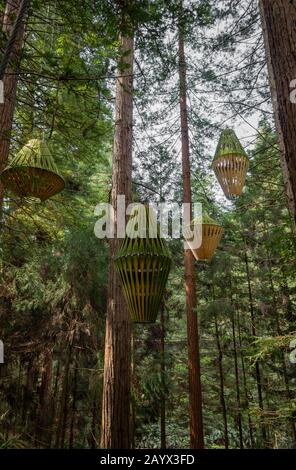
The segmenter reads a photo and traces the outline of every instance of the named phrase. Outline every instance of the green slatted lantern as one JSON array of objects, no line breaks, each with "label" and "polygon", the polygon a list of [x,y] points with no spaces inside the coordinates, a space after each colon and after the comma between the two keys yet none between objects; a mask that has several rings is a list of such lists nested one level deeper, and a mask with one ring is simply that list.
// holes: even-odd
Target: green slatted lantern
[{"label": "green slatted lantern", "polygon": [[[215,220],[208,216],[205,212],[202,217],[198,217],[192,220],[191,225],[191,231],[185,231],[185,238],[196,260],[203,261],[207,260],[211,260],[215,252],[222,237],[224,230]],[[197,240],[198,239],[199,232],[201,236],[201,243],[199,247],[194,246],[192,242],[193,241],[192,232],[194,232]],[[202,226],[201,233],[199,231],[198,227],[202,222]]]},{"label": "green slatted lantern", "polygon": [[246,174],[249,166],[249,160],[247,155],[235,133],[232,129],[225,129],[221,134],[216,151],[212,165],[212,167],[225,195],[229,199],[233,199],[236,197],[241,195],[245,181]]},{"label": "green slatted lantern", "polygon": [[[154,211],[150,206],[138,205],[134,207],[130,220],[127,225],[126,236],[122,241],[115,259],[116,268],[119,274],[123,289],[130,313],[132,321],[136,323],[150,323],[155,322],[160,306],[161,301],[163,296],[171,265],[171,257],[165,241],[160,235],[160,228],[156,221],[156,215]],[[153,226],[155,229],[155,239],[148,236]],[[134,217],[137,217],[137,225]]]},{"label": "green slatted lantern", "polygon": [[65,185],[63,178],[60,175],[54,161],[49,149],[45,141],[38,139],[32,139],[24,146],[12,161],[2,172],[0,176],[3,186],[21,197],[33,197],[41,199],[43,201],[62,191]]}]

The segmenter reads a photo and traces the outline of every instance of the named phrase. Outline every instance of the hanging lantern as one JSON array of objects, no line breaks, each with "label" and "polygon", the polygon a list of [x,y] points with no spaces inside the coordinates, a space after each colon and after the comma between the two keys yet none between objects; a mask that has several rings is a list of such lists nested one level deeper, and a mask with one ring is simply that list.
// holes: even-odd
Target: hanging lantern
[{"label": "hanging lantern", "polygon": [[228,199],[232,199],[237,196],[241,195],[243,188],[249,164],[249,159],[235,133],[232,129],[225,129],[221,134],[216,151],[212,165],[212,167],[225,195]]},{"label": "hanging lantern", "polygon": [[[165,288],[169,273],[171,264],[171,257],[165,241],[160,235],[160,230],[156,220],[156,215],[152,208],[148,206],[138,205],[133,208],[131,217],[127,225],[126,234],[120,245],[115,261],[116,267],[119,274],[121,282],[130,313],[132,321],[138,323],[148,323],[155,322]],[[154,238],[151,238],[151,232],[154,232]]]},{"label": "hanging lantern", "polygon": [[5,188],[9,189],[21,197],[33,197],[38,198],[42,201],[50,197],[63,190],[65,184],[63,178],[60,176],[49,149],[46,143],[39,139],[31,139],[20,151],[12,161],[2,172],[0,176],[2,184]]},{"label": "hanging lantern", "polygon": [[[195,258],[200,261],[211,260],[218,245],[222,237],[224,230],[218,223],[206,214],[205,213],[202,217],[193,219],[190,226],[190,230],[185,230],[185,239],[189,246]],[[196,242],[200,240],[200,244]],[[200,245],[198,247],[195,245]],[[192,241],[195,240],[195,243]]]}]

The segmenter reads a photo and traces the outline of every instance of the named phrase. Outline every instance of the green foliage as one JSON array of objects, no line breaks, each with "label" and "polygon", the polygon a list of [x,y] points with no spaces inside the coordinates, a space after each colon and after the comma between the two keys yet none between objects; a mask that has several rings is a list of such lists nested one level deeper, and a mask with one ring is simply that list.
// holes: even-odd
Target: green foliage
[{"label": "green foliage", "polygon": [[[177,69],[177,20],[181,21],[186,40],[189,124],[190,131],[193,199],[223,225],[225,234],[212,263],[196,263],[198,302],[196,312],[199,319],[204,422],[207,448],[222,448],[226,445],[221,399],[224,395],[230,448],[240,447],[239,422],[241,418],[244,447],[290,447],[294,439],[296,378],[295,366],[289,362],[289,345],[296,332],[295,239],[284,192],[278,150],[272,124],[265,117],[249,143],[250,167],[243,196],[231,205],[222,199],[209,167],[218,135],[229,119],[238,118],[242,124],[259,109],[268,117],[265,105],[268,100],[262,46],[259,40],[257,2],[244,2],[200,0],[187,2],[182,12],[179,1],[129,1],[122,16],[122,2],[104,1],[44,3],[34,0],[31,6],[21,64],[10,150],[12,158],[29,139],[46,137],[49,141],[54,157],[66,181],[65,191],[44,203],[18,199],[6,193],[1,223],[0,266],[0,337],[5,343],[5,364],[1,365],[0,408],[0,448],[59,447],[94,448],[99,446],[108,265],[108,245],[93,235],[95,204],[109,201],[111,184],[115,67],[118,56],[118,33],[130,34],[132,26],[136,33],[134,157],[134,200],[181,202],[180,134]],[[163,353],[161,346],[163,331],[160,322],[149,328],[135,326],[133,332],[133,427],[136,447],[160,447],[160,414],[165,404],[167,447],[172,448],[189,448],[187,339],[182,241],[173,239],[169,241],[174,263],[166,290],[164,316],[165,344]],[[263,406],[258,402],[257,364],[260,368]],[[238,380],[234,369],[237,358]]]}]

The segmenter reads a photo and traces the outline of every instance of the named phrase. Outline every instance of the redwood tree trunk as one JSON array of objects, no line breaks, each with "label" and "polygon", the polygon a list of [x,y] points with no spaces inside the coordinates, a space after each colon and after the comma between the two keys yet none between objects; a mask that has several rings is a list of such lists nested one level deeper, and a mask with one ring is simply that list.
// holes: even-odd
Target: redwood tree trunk
[{"label": "redwood tree trunk", "polygon": [[36,422],[36,438],[43,446],[47,446],[49,442],[49,436],[50,432],[49,428],[51,424],[50,401],[51,388],[52,374],[52,357],[53,353],[51,347],[48,347],[44,353],[42,369],[40,392],[40,397],[38,418]]},{"label": "redwood tree trunk", "polygon": [[[130,319],[114,264],[114,259],[120,240],[113,238],[110,242],[109,277],[105,346],[102,418],[101,448],[130,448],[130,393],[131,371],[131,328]],[[112,205],[114,209],[115,231],[116,235],[117,205],[117,195],[125,195],[127,205],[131,199],[132,149],[133,88],[133,38],[121,37],[121,58],[118,71],[116,90],[116,119],[113,158],[112,198]]]},{"label": "redwood tree trunk", "polygon": [[53,444],[55,436],[54,437],[54,432],[56,417],[56,415],[58,411],[58,401],[56,397],[58,396],[59,382],[60,377],[61,365],[60,360],[58,360],[57,366],[55,374],[55,381],[53,389],[53,397],[55,397],[55,400],[53,400],[53,405],[51,417],[52,427],[52,432],[50,433],[49,444],[49,448],[51,448]]},{"label": "redwood tree trunk", "polygon": [[[249,262],[247,253],[247,249],[245,246],[245,263],[247,279],[248,287],[249,301],[249,305],[251,320],[251,330],[254,341],[257,337],[257,336],[254,307],[253,299],[253,295],[251,285]],[[259,362],[260,361],[256,360],[255,367],[256,380],[258,396],[258,402],[260,410],[264,413],[264,408],[262,388],[262,380]],[[261,419],[261,428],[262,438],[265,446],[267,442],[267,434],[264,419]]]},{"label": "redwood tree trunk", "polygon": [[245,398],[246,408],[248,411],[248,426],[249,430],[250,444],[251,448],[253,448],[255,444],[254,440],[253,429],[253,425],[251,416],[250,411],[249,403],[250,403],[248,386],[247,383],[245,366],[245,362],[243,349],[242,336],[240,322],[240,315],[237,316],[238,326],[239,350],[240,350],[241,364],[242,374],[244,389],[244,394]]},{"label": "redwood tree trunk", "polygon": [[[10,144],[10,138],[14,111],[16,100],[17,79],[18,75],[13,73],[17,71],[22,47],[24,32],[24,21],[23,21],[19,30],[11,57],[10,62],[3,80],[4,88],[4,103],[0,104],[0,172],[4,169],[7,163]],[[2,29],[7,41],[8,40],[18,12],[21,0],[7,0],[3,21]],[[1,217],[2,210],[4,189],[0,180],[0,215]]]},{"label": "redwood tree trunk", "polygon": [[241,406],[240,390],[239,371],[238,367],[237,348],[237,344],[235,326],[235,315],[233,312],[231,318],[232,333],[233,349],[234,355],[235,377],[236,390],[237,410],[237,420],[239,432],[240,448],[242,449],[244,448],[243,439],[242,419]]},{"label": "redwood tree trunk", "polygon": [[[198,324],[196,310],[197,301],[194,258],[191,250],[187,249],[184,253],[185,281],[186,299],[187,325],[188,347],[189,383],[189,405],[190,427],[190,444],[191,448],[204,448],[204,443],[203,428],[201,383],[200,376],[200,362],[199,345]],[[183,34],[181,25],[179,23],[179,74],[180,94],[179,98],[180,106],[181,130],[182,158],[183,190],[183,202],[192,205],[190,170],[189,141],[186,90],[186,69]]]},{"label": "redwood tree trunk", "polygon": [[165,336],[166,332],[165,327],[164,304],[162,304],[161,309],[161,318],[160,316],[161,324],[161,342],[160,346],[161,358],[161,389],[160,422],[160,430],[161,442],[160,449],[166,449],[166,383],[165,372],[166,374],[165,367]]},{"label": "redwood tree trunk", "polygon": [[244,448],[243,441],[243,424],[241,408],[241,400],[240,385],[239,374],[238,361],[237,344],[236,331],[235,310],[236,310],[233,298],[233,289],[232,276],[230,273],[229,277],[230,297],[231,304],[234,310],[231,313],[232,340],[233,344],[234,363],[235,375],[236,392],[237,408],[237,413],[236,417],[239,431],[240,447],[242,449]]},{"label": "redwood tree trunk", "polygon": [[[289,206],[291,214],[296,222],[296,165],[295,142],[296,110],[296,103],[293,103],[290,98],[291,88],[291,81],[296,79],[296,52],[295,48],[296,40],[296,0],[260,0],[261,17],[263,30],[270,85],[280,149],[282,166],[286,191],[288,198]],[[295,90],[295,83],[293,87]]]},{"label": "redwood tree trunk", "polygon": [[74,365],[75,369],[74,374],[72,392],[72,409],[71,420],[69,436],[69,448],[71,449],[73,448],[74,438],[74,433],[76,416],[77,396],[78,375],[78,360],[79,354],[77,351],[75,358]]},{"label": "redwood tree trunk", "polygon": [[229,447],[228,429],[227,412],[225,399],[224,386],[224,382],[223,359],[223,353],[221,345],[219,332],[217,315],[215,313],[215,330],[216,342],[218,353],[218,366],[219,370],[220,390],[220,401],[223,419],[224,433],[224,441],[225,449],[228,449]]},{"label": "redwood tree trunk", "polygon": [[56,448],[64,448],[65,437],[68,419],[68,396],[69,388],[70,370],[72,355],[72,343],[70,343],[68,347],[67,355],[66,357],[66,361],[63,372],[63,379],[61,395],[60,402],[58,422],[56,434]]}]

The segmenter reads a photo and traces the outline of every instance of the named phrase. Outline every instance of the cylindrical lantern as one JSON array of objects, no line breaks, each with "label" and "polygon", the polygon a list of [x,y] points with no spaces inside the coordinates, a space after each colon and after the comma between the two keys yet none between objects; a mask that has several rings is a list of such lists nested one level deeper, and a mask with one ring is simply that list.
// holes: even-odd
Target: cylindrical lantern
[{"label": "cylindrical lantern", "polygon": [[234,131],[231,129],[225,129],[221,134],[214,158],[212,165],[212,167],[225,195],[228,199],[232,199],[237,196],[241,195],[245,181],[245,179],[249,164],[249,159]]},{"label": "cylindrical lantern", "polygon": [[[185,239],[189,246],[195,258],[200,261],[211,260],[223,234],[224,230],[218,223],[206,214],[203,214],[202,218],[198,218],[193,219],[190,225],[190,230],[185,230]],[[201,242],[199,243],[195,242],[198,240]],[[195,243],[192,243],[194,239]]]},{"label": "cylindrical lantern", "polygon": [[171,257],[165,241],[160,235],[160,230],[156,220],[156,216],[152,208],[148,206],[138,205],[134,208],[126,229],[126,235],[120,245],[115,261],[116,267],[119,274],[123,289],[130,313],[132,321],[138,323],[148,323],[155,322],[160,305],[163,296],[171,265]]},{"label": "cylindrical lantern", "polygon": [[65,184],[63,179],[60,175],[54,161],[49,149],[46,143],[39,139],[31,139],[20,151],[12,161],[2,172],[0,176],[2,184],[5,188],[9,189],[21,197],[36,197],[43,201],[64,189]]}]

